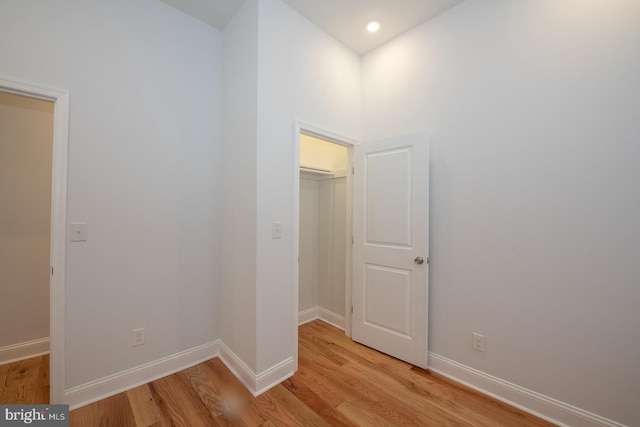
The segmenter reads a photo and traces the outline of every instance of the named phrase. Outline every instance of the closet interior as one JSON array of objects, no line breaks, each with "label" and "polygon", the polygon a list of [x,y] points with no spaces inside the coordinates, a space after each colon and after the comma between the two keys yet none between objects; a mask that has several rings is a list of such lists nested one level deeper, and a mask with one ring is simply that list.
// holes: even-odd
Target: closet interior
[{"label": "closet interior", "polygon": [[348,230],[347,217],[347,176],[349,156],[347,147],[329,142],[308,135],[300,134],[300,187],[299,270],[299,318],[303,322],[317,317],[344,330],[345,324],[345,290],[347,270],[347,234]]}]

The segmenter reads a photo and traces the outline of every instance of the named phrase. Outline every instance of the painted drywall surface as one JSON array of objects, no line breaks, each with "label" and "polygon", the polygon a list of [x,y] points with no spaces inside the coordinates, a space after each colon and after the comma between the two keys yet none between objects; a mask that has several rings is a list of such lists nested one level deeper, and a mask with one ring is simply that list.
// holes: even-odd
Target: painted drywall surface
[{"label": "painted drywall surface", "polygon": [[319,200],[319,215],[318,264],[319,281],[318,285],[318,306],[343,317],[345,312],[346,247],[347,243],[346,177],[319,180],[318,196]]},{"label": "painted drywall surface", "polygon": [[245,3],[225,29],[223,33],[223,126],[222,131],[223,179],[222,205],[223,219],[221,261],[221,293],[219,319],[222,328],[221,335],[223,342],[255,372],[256,365],[256,207],[257,109],[257,46],[258,0],[250,0]]},{"label": "painted drywall surface", "polygon": [[347,167],[348,156],[346,147],[338,144],[330,143],[309,135],[300,134],[300,165],[315,168],[323,169],[333,171],[345,171]]},{"label": "painted drywall surface", "polygon": [[[294,140],[294,123],[296,119],[355,138],[360,136],[361,109],[360,58],[278,0],[262,0],[260,4],[259,18],[258,137],[257,182],[257,274],[258,373],[292,356],[295,319],[293,296],[293,234]],[[283,221],[283,239],[271,239],[271,221]]]},{"label": "painted drywall surface", "polygon": [[49,289],[52,145],[53,139],[53,103],[26,97],[0,92],[0,296],[0,348],[25,342],[49,337]]},{"label": "painted drywall surface", "polygon": [[[217,280],[220,162],[221,32],[154,0],[94,2],[81,0],[37,1],[3,0],[0,15],[0,72],[5,76],[70,90],[68,222],[88,222],[88,242],[67,244],[66,317],[66,388],[77,386],[218,339],[215,313]],[[145,346],[131,347],[131,329],[146,327]]]},{"label": "painted drywall surface", "polygon": [[320,307],[338,315],[344,316],[345,300],[346,250],[347,241],[346,226],[346,178],[319,178],[315,176],[306,177],[302,174],[300,182],[300,232],[299,258],[299,312],[315,307]]},{"label": "painted drywall surface", "polygon": [[301,312],[318,306],[319,267],[319,246],[320,230],[319,226],[320,216],[319,181],[314,177],[305,177],[303,173],[300,180],[299,241],[299,254],[298,311]]},{"label": "painted drywall surface", "polygon": [[[640,73],[640,3],[632,1],[552,0],[506,1],[467,1],[363,57],[363,110],[365,140],[425,129],[431,131],[431,184],[430,349],[440,355],[527,388],[628,425],[640,425],[637,403],[640,353],[640,266],[639,188],[640,178],[640,87],[637,77]],[[486,353],[471,350],[471,332],[486,335]]]}]

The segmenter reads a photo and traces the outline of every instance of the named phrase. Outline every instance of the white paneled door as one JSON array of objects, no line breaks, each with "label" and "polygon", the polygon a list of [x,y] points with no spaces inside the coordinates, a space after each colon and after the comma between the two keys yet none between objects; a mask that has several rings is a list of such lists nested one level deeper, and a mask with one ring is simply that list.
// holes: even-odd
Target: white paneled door
[{"label": "white paneled door", "polygon": [[429,180],[428,138],[426,134],[412,134],[358,145],[354,147],[354,181],[353,226],[354,234],[353,253],[352,338],[356,341],[423,368],[427,367],[428,251],[428,208]]}]

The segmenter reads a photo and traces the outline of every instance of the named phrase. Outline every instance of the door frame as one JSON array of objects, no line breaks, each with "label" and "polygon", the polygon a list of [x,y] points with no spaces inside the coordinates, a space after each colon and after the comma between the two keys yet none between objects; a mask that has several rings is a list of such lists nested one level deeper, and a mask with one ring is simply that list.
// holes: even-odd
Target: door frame
[{"label": "door frame", "polygon": [[52,178],[50,256],[50,404],[63,404],[65,397],[65,295],[67,187],[68,151],[69,97],[69,92],[54,88],[0,76],[0,91],[53,102],[54,106],[52,160]]},{"label": "door frame", "polygon": [[[298,370],[298,318],[299,278],[299,254],[300,198],[300,135],[303,134],[314,137],[349,148],[347,165],[353,166],[353,146],[360,144],[357,140],[302,121],[296,120],[294,126],[292,173],[293,179],[293,244],[293,297],[294,329],[293,343],[294,371]],[[347,232],[345,237],[346,253],[345,290],[345,335],[351,338],[351,304],[352,272],[352,247],[351,243],[352,229],[352,214],[353,194],[352,190],[353,174],[347,171],[347,188],[346,192],[347,220]]]}]

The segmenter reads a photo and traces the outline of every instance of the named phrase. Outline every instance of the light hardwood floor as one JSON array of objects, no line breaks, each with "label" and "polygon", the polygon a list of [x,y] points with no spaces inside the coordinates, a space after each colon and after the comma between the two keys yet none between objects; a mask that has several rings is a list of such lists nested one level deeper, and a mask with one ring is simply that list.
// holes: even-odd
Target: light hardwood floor
[{"label": "light hardwood floor", "polygon": [[[251,396],[218,358],[161,379],[75,410],[71,412],[71,426],[331,426],[547,426],[551,424],[440,376],[423,370],[355,343],[344,336],[343,332],[320,321],[315,321],[299,327],[299,370],[294,376],[256,398]],[[16,388],[0,377],[4,387],[0,393]],[[12,391],[16,396],[27,393]]]},{"label": "light hardwood floor", "polygon": [[49,355],[44,355],[2,365],[0,365],[0,404],[44,404],[49,403]]}]

